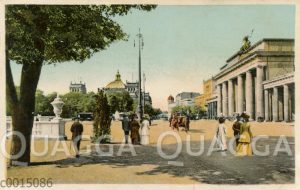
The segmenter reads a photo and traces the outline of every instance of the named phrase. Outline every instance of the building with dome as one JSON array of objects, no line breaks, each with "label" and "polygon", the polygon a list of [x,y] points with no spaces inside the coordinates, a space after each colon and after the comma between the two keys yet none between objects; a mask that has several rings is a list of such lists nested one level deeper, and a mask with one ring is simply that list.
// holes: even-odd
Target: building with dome
[{"label": "building with dome", "polygon": [[170,118],[171,117],[172,109],[177,106],[176,102],[173,100],[175,100],[173,96],[171,95],[170,95],[167,100],[168,100],[168,117]]},{"label": "building with dome", "polygon": [[105,92],[103,93],[119,93],[117,92],[121,93],[126,91],[126,86],[121,79],[121,76],[118,70],[117,73],[115,77],[115,80],[114,80],[110,82],[103,88],[101,89]]},{"label": "building with dome", "polygon": [[[126,83],[123,82],[120,74],[118,70],[114,80],[110,82],[104,87],[100,90],[103,90],[105,94],[113,93],[117,93],[128,92],[131,98],[136,102],[138,101],[138,89],[139,83],[137,82],[130,82],[126,80]],[[145,105],[152,105],[152,100],[150,95],[149,92],[143,92],[142,103],[143,101]]]}]

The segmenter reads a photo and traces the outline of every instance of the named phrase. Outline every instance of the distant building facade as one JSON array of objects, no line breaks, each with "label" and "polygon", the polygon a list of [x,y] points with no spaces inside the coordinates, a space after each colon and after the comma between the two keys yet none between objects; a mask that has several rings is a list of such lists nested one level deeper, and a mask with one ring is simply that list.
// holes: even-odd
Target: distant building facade
[{"label": "distant building facade", "polygon": [[172,109],[177,106],[195,106],[195,97],[199,96],[201,94],[197,92],[183,92],[178,94],[177,94],[175,99],[172,95],[169,96],[167,100],[168,102],[168,114],[170,118],[172,110]]},{"label": "distant building facade", "polygon": [[85,94],[87,93],[86,86],[86,84],[81,82],[81,81],[78,83],[74,82],[76,83],[71,82],[69,86],[69,91],[72,92],[77,92]]},{"label": "distant building facade", "polygon": [[217,116],[222,113],[225,116],[231,116],[236,113],[240,113],[245,112],[250,115],[250,119],[258,119],[268,121],[294,121],[295,106],[294,59],[294,39],[263,39],[243,51],[239,51],[229,58],[226,63],[213,78],[216,84],[217,92],[217,107],[212,108],[211,112],[217,112]]},{"label": "distant building facade", "polygon": [[201,94],[197,92],[183,92],[181,93],[180,93],[176,95],[176,99],[175,100],[177,105],[180,106],[194,106],[195,104],[195,99],[193,99]]},{"label": "distant building facade", "polygon": [[214,89],[214,82],[212,78],[211,79],[205,80],[203,82],[203,94],[199,95],[200,96],[195,97],[195,103],[196,105],[206,109],[207,105],[206,100],[207,102],[207,99],[211,97],[213,93]]}]

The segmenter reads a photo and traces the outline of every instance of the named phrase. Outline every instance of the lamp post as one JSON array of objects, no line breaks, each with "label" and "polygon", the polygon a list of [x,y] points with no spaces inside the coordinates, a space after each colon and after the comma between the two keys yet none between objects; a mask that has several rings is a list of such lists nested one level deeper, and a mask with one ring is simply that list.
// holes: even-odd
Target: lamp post
[{"label": "lamp post", "polygon": [[145,92],[145,87],[146,77],[144,72],[143,75],[143,113],[145,113],[145,96],[146,90]]},{"label": "lamp post", "polygon": [[142,121],[143,115],[142,95],[141,82],[142,82],[141,75],[141,51],[144,45],[143,38],[142,34],[141,33],[139,28],[139,33],[137,34],[138,40],[139,55],[138,64],[138,75],[139,80],[138,83],[139,81],[138,90],[138,103],[137,112],[140,122]]}]

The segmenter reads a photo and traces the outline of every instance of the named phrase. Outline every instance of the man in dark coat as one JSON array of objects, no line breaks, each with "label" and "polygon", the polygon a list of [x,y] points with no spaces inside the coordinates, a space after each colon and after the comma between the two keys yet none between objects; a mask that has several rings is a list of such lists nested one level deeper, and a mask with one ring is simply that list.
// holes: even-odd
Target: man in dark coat
[{"label": "man in dark coat", "polygon": [[72,137],[73,144],[76,154],[76,158],[79,158],[79,153],[80,147],[81,137],[83,130],[83,125],[80,123],[78,118],[76,118],[74,123],[73,123],[71,127]]},{"label": "man in dark coat", "polygon": [[238,115],[237,114],[236,121],[234,123],[232,128],[234,132],[234,136],[236,140],[236,146],[238,145],[239,141],[240,130],[241,124],[241,117]]},{"label": "man in dark coat", "polygon": [[125,143],[128,144],[128,140],[130,129],[130,124],[129,119],[127,115],[126,114],[123,118],[122,123],[122,128],[124,132],[125,136]]}]

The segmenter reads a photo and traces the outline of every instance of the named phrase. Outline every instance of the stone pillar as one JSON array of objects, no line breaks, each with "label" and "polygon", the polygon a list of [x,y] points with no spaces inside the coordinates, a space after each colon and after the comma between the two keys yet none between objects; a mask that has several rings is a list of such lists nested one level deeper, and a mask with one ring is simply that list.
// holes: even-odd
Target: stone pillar
[{"label": "stone pillar", "polygon": [[211,109],[212,107],[211,112],[211,120],[213,117],[214,111],[214,107],[213,102],[209,103],[211,104]]},{"label": "stone pillar", "polygon": [[217,102],[214,102],[214,111],[215,109],[214,117],[215,117],[219,116],[217,114]]},{"label": "stone pillar", "polygon": [[273,115],[273,121],[278,121],[278,87],[274,87],[273,90],[273,111],[272,109],[273,113],[272,113]]},{"label": "stone pillar", "polygon": [[218,86],[217,84],[217,92],[218,96],[217,103],[217,116],[219,116],[222,112],[222,97],[221,90],[222,92],[221,85],[220,83]]},{"label": "stone pillar", "polygon": [[233,116],[234,108],[234,101],[233,97],[234,99],[233,92],[233,81],[231,78],[228,82],[228,116]]},{"label": "stone pillar", "polygon": [[269,93],[267,88],[265,91],[264,89],[264,98],[265,104],[264,102],[265,110],[264,109],[265,112],[265,121],[269,121],[270,120],[269,117]]},{"label": "stone pillar", "polygon": [[257,80],[256,81],[256,117],[264,117],[263,100],[263,87],[262,83],[264,78],[264,75],[263,66],[258,66],[256,69]]},{"label": "stone pillar", "polygon": [[209,103],[207,104],[208,112],[208,119],[212,118],[211,117],[211,104]]},{"label": "stone pillar", "polygon": [[228,101],[228,96],[227,92],[228,94],[226,82],[223,82],[222,87],[222,98],[223,96],[222,100],[223,116],[228,116],[228,104],[226,103],[228,103],[227,99]]},{"label": "stone pillar", "polygon": [[237,110],[240,115],[244,110],[243,109],[243,80],[242,75],[239,75],[238,78],[238,84],[237,95],[238,99],[237,103],[238,105],[237,109],[238,108]]},{"label": "stone pillar", "polygon": [[213,118],[214,110],[213,102],[210,103],[211,107],[211,120]]},{"label": "stone pillar", "polygon": [[284,87],[284,95],[283,93],[284,101],[284,121],[288,122],[289,120],[289,88],[287,84],[285,84]]},{"label": "stone pillar", "polygon": [[249,113],[250,119],[253,119],[253,96],[252,79],[252,74],[250,70],[246,72],[246,111],[248,115]]}]

